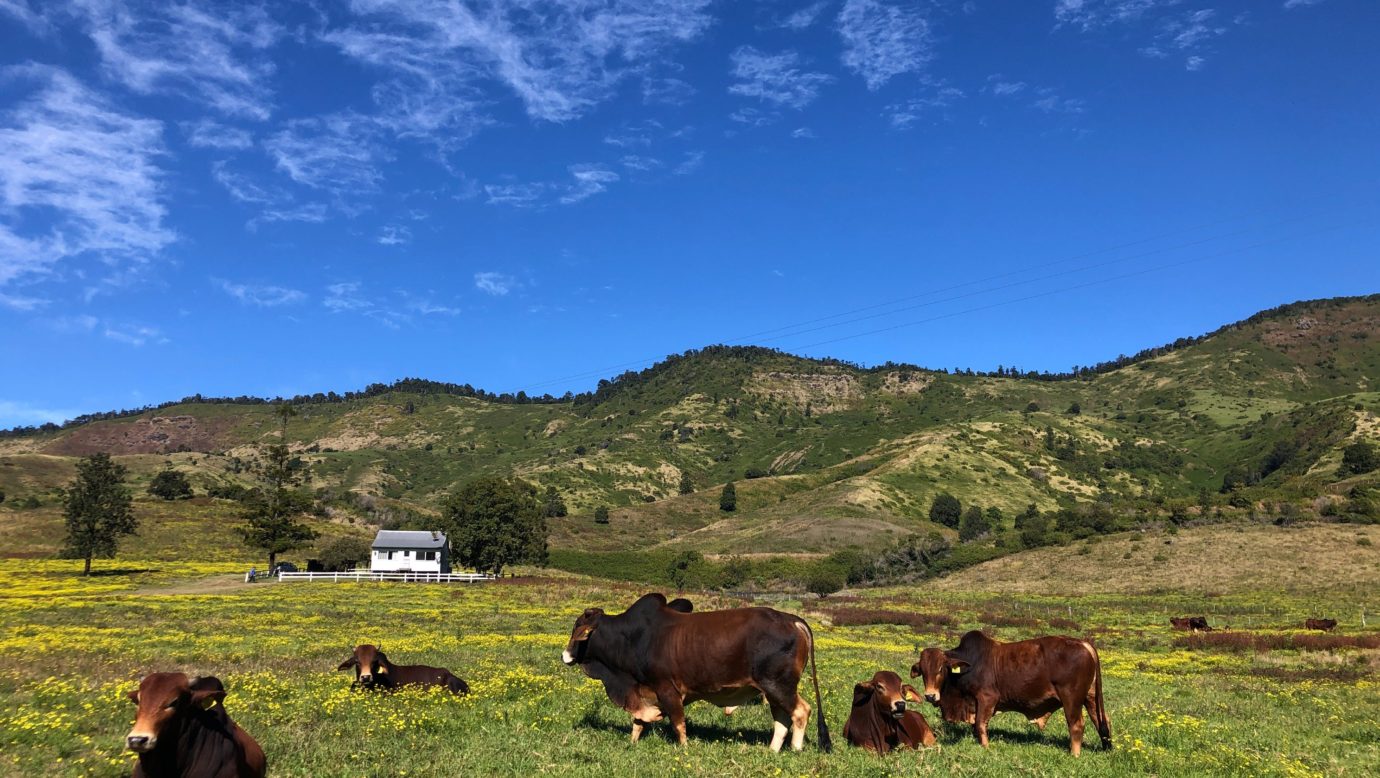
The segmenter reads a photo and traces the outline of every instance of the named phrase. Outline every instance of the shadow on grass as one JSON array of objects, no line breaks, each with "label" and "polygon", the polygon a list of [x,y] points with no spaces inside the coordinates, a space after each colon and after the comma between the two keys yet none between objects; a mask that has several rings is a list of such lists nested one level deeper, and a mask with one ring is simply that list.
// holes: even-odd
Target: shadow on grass
[{"label": "shadow on grass", "polygon": [[55,574],[58,575],[71,575],[78,578],[85,577],[95,578],[106,577],[113,577],[157,573],[161,570],[154,568],[115,568],[113,569],[93,569],[88,576],[83,576],[80,571],[70,574]]},{"label": "shadow on grass", "polygon": [[[687,736],[689,740],[742,743],[767,746],[771,739],[770,723],[765,727],[751,726],[738,728],[687,720]],[[613,733],[628,738],[631,732],[631,717],[619,722],[611,721],[595,711],[586,711],[576,727]],[[668,718],[647,727],[642,735],[643,739],[656,736],[668,743],[675,743],[674,733]]]},{"label": "shadow on grass", "polygon": [[[1012,728],[997,726],[995,718],[988,726],[989,742],[1001,742],[1025,745],[1043,745],[1054,746],[1064,751],[1068,750],[1069,740],[1066,730],[1050,731],[1049,727],[1043,732],[1032,725],[1021,726],[1017,724]],[[953,743],[967,738],[977,741],[971,725],[945,722],[936,732],[941,742]],[[1084,738],[1084,750],[1103,750],[1100,745],[1100,738],[1085,717],[1085,724],[1088,728]]]}]

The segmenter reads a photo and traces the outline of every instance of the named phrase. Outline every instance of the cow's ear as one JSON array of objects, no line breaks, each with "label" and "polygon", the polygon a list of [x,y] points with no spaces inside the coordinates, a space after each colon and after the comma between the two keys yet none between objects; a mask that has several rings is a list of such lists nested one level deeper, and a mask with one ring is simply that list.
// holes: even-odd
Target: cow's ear
[{"label": "cow's ear", "polygon": [[906,683],[902,688],[902,696],[903,700],[919,703],[923,703],[923,699],[914,687]]},{"label": "cow's ear", "polygon": [[225,690],[221,689],[205,689],[192,692],[191,697],[192,704],[203,709],[210,709],[218,702],[222,702],[226,694]]},{"label": "cow's ear", "polygon": [[137,689],[129,692],[126,695],[131,702],[138,704],[139,700],[139,692]]},{"label": "cow's ear", "polygon": [[337,670],[342,671],[350,669],[358,666],[358,658],[352,655],[352,656],[338,666]]},{"label": "cow's ear", "polygon": [[853,707],[867,704],[875,690],[871,683],[859,683],[855,685],[853,693]]},{"label": "cow's ear", "polygon": [[969,663],[963,660],[951,659],[949,665],[950,673],[955,674],[961,674],[969,671],[971,667]]}]

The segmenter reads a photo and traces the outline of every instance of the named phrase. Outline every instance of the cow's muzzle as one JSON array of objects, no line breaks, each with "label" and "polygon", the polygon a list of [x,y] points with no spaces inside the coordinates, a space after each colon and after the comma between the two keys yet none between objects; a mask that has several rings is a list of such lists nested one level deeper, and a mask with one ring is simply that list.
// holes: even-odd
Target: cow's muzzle
[{"label": "cow's muzzle", "polygon": [[899,719],[903,717],[906,711],[906,706],[904,701],[898,701],[893,704],[892,717]]},{"label": "cow's muzzle", "polygon": [[926,692],[924,696],[927,701],[933,704],[938,704],[941,698],[939,692]]},{"label": "cow's muzzle", "polygon": [[150,736],[136,735],[131,735],[126,737],[126,746],[128,750],[138,753],[145,753],[153,749],[156,742],[156,738]]},{"label": "cow's muzzle", "polygon": [[565,665],[569,666],[575,664],[575,658],[568,649],[562,652],[562,661]]}]

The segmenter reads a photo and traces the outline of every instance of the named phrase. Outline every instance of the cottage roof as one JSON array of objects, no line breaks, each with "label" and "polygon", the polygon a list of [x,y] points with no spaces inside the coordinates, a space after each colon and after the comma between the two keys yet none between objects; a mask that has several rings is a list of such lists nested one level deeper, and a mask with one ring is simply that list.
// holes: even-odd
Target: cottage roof
[{"label": "cottage roof", "polygon": [[443,548],[446,544],[446,534],[436,531],[410,531],[380,530],[372,544],[372,548],[438,549]]}]

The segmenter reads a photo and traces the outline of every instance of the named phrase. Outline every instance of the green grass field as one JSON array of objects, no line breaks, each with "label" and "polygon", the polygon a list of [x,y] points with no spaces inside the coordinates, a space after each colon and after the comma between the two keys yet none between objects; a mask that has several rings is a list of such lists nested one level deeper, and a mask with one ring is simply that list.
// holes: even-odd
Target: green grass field
[{"label": "green grass field", "polygon": [[[761,603],[803,614],[816,628],[825,713],[838,746],[831,756],[815,750],[813,722],[804,753],[769,753],[770,719],[762,705],[744,707],[729,719],[705,703],[689,708],[689,746],[673,746],[663,725],[637,745],[628,744],[628,717],[608,702],[599,686],[558,659],[575,617],[585,606],[622,610],[644,587],[563,576],[472,586],[381,584],[241,584],[239,564],[117,560],[97,563],[98,576],[83,581],[70,561],[12,559],[0,562],[0,775],[127,775],[132,760],[121,751],[135,709],[123,696],[149,670],[218,675],[229,687],[229,713],[264,746],[273,776],[512,775],[557,772],[563,775],[1010,775],[1372,775],[1380,773],[1380,650],[1347,648],[1329,650],[1189,648],[1165,624],[1169,613],[1201,613],[1289,645],[1304,617],[1326,615],[1342,619],[1341,636],[1380,639],[1380,631],[1359,625],[1361,609],[1379,607],[1375,588],[1327,587],[1346,579],[1338,569],[1320,569],[1313,587],[1265,588],[1248,576],[1239,587],[1207,590],[1188,581],[1172,592],[1098,591],[1078,574],[1046,574],[1045,585],[1013,593],[967,586],[923,584],[867,590],[822,600],[776,599]],[[905,673],[921,646],[954,644],[961,631],[981,626],[1005,640],[1052,632],[1093,636],[1101,651],[1116,749],[1105,753],[1093,743],[1076,762],[1066,751],[1066,728],[1056,716],[1042,735],[1013,713],[996,716],[991,749],[980,750],[966,729],[941,729],[932,708],[923,711],[941,733],[938,748],[880,758],[843,746],[842,730],[853,683],[883,668]],[[350,674],[333,671],[355,642],[380,642],[396,662],[446,665],[468,680],[474,692],[463,700],[432,692],[379,696],[350,692]],[[881,611],[882,620],[917,614],[948,615],[953,624],[919,631],[902,625],[831,626],[834,609]],[[699,610],[747,604],[742,600],[691,592]]]}]

